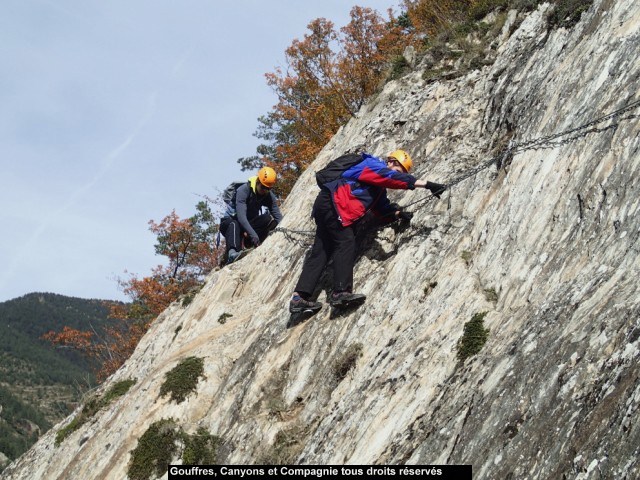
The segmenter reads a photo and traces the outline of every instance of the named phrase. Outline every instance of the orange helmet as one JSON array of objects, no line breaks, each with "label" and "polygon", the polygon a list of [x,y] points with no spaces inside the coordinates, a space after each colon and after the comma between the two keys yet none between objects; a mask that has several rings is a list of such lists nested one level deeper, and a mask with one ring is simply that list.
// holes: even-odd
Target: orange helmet
[{"label": "orange helmet", "polygon": [[264,167],[259,170],[258,175],[258,180],[264,187],[271,188],[275,185],[276,181],[276,173],[274,169],[270,167]]},{"label": "orange helmet", "polygon": [[402,166],[407,173],[411,170],[413,162],[411,158],[407,152],[403,150],[399,149],[389,154],[388,157],[397,160]]}]

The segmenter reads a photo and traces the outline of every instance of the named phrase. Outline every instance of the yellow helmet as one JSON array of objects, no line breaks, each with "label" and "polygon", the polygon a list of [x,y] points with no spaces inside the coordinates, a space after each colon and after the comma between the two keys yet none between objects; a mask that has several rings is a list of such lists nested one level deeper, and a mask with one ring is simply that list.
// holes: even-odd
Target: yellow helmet
[{"label": "yellow helmet", "polygon": [[388,157],[397,160],[402,166],[407,173],[411,170],[413,162],[411,158],[407,152],[403,150],[399,149],[389,154]]},{"label": "yellow helmet", "polygon": [[258,175],[258,180],[264,187],[271,188],[275,185],[276,181],[276,173],[274,169],[270,167],[264,167],[259,170]]}]

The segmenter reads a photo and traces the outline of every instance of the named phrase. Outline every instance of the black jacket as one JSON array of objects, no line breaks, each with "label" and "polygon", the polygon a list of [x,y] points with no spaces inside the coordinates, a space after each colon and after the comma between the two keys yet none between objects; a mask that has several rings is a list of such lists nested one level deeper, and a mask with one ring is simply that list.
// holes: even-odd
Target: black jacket
[{"label": "black jacket", "polygon": [[235,216],[242,227],[252,238],[257,238],[257,234],[251,224],[251,221],[264,213],[269,212],[278,224],[282,219],[282,215],[278,207],[276,198],[273,192],[269,190],[268,194],[260,196],[256,192],[256,187],[257,177],[251,177],[247,183],[241,186],[236,190],[235,209]]}]

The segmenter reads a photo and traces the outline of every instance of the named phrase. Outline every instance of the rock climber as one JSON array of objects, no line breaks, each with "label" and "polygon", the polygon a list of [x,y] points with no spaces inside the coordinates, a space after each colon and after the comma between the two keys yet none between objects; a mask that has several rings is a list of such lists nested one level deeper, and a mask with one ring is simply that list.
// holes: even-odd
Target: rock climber
[{"label": "rock climber", "polygon": [[276,172],[270,167],[262,167],[258,173],[236,189],[234,198],[227,206],[225,214],[220,223],[220,231],[225,237],[228,252],[227,263],[235,261],[252,249],[260,245],[271,231],[282,221],[282,215],[278,207],[276,197],[272,190],[277,180]]},{"label": "rock climber", "polygon": [[[366,297],[361,294],[352,293],[353,273],[356,249],[355,225],[370,211],[387,218],[410,220],[412,213],[400,211],[397,205],[391,204],[386,194],[386,189],[404,189],[425,188],[438,197],[448,186],[418,179],[409,174],[413,164],[411,157],[405,150],[394,150],[384,160],[365,153],[356,158],[355,163],[339,174],[336,179],[323,184],[313,206],[312,215],[316,224],[315,238],[310,254],[304,262],[302,271],[289,304],[290,313],[309,311],[315,312],[321,309],[322,303],[312,300],[311,296],[322,273],[331,256],[333,256],[333,289],[328,298],[329,304],[333,307],[341,307],[362,303]],[[319,185],[321,179],[316,175]]]}]

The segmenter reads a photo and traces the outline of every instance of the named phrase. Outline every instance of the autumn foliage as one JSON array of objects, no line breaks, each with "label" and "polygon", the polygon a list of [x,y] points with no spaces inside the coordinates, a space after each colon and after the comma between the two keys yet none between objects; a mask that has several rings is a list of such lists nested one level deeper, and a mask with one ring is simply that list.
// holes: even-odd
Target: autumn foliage
[{"label": "autumn foliage", "polygon": [[62,332],[49,332],[42,337],[56,345],[65,348],[72,348],[81,352],[90,359],[95,360],[98,367],[96,375],[99,382],[103,381],[114,372],[130,357],[138,343],[148,328],[148,324],[141,322],[126,322],[119,321],[112,326],[107,328],[100,335],[94,331],[83,331],[64,326]]},{"label": "autumn foliage", "polygon": [[355,6],[350,13],[350,22],[338,31],[328,19],[320,18],[309,23],[308,31],[301,40],[296,38],[285,52],[286,68],[278,68],[266,75],[267,83],[276,94],[277,102],[269,112],[258,119],[259,127],[254,135],[265,142],[258,147],[255,155],[237,160],[243,170],[253,170],[265,165],[275,168],[279,175],[276,191],[284,199],[299,176],[342,125],[346,123],[394,72],[394,65],[403,64],[402,54],[405,47],[411,45],[420,50],[436,37],[454,26],[456,22],[464,21],[473,9],[488,10],[502,4],[507,0],[402,0],[401,5],[402,13],[396,18],[390,9],[385,20],[375,10]]},{"label": "autumn foliage", "polygon": [[197,214],[187,219],[181,219],[174,211],[159,222],[150,221],[149,226],[157,240],[155,247],[156,253],[166,258],[168,263],[154,268],[149,276],[140,278],[132,274],[126,279],[120,279],[119,283],[123,291],[130,299],[130,303],[110,303],[110,314],[114,323],[103,332],[82,331],[66,327],[60,332],[50,332],[43,337],[60,347],[73,348],[94,359],[99,366],[97,374],[98,380],[102,381],[118,369],[131,355],[154,319],[174,301],[196,289],[203,281],[205,276],[217,265],[222,252],[214,247],[217,228],[213,214],[205,202],[201,202],[196,206]]},{"label": "autumn foliage", "polygon": [[266,74],[267,83],[276,94],[278,102],[268,114],[260,118],[256,136],[268,142],[258,147],[257,156],[241,159],[239,163],[246,169],[253,169],[262,165],[272,166],[279,174],[277,191],[283,198],[289,192],[298,177],[335,133],[340,126],[345,124],[360,108],[368,97],[378,89],[389,65],[389,58],[400,53],[403,47],[403,29],[389,12],[389,20],[384,20],[375,10],[355,6],[350,12],[351,20],[345,27],[337,30],[332,22],[322,18],[314,20],[308,25],[308,32],[301,40],[295,39],[285,53],[287,69],[278,68],[273,72]]},{"label": "autumn foliage", "polygon": [[403,3],[406,10],[406,14],[417,35],[426,38],[430,38],[451,27],[452,24],[465,18],[471,8],[476,4],[488,1],[486,0],[404,0]]}]

